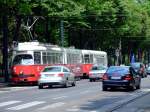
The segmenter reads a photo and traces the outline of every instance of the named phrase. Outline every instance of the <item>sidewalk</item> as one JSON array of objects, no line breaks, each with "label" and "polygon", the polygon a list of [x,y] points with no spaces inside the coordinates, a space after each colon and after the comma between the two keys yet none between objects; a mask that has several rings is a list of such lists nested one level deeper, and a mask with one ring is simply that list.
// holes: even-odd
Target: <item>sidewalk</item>
[{"label": "sidewalk", "polygon": [[9,83],[5,83],[3,78],[0,78],[0,88],[7,87],[8,87]]}]

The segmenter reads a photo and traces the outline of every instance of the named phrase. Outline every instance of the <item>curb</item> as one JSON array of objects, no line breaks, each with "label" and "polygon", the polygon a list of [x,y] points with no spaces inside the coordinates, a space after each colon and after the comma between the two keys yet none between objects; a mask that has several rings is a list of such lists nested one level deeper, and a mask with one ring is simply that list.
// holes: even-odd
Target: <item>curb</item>
[{"label": "curb", "polygon": [[8,87],[10,85],[7,83],[0,83],[0,88]]}]

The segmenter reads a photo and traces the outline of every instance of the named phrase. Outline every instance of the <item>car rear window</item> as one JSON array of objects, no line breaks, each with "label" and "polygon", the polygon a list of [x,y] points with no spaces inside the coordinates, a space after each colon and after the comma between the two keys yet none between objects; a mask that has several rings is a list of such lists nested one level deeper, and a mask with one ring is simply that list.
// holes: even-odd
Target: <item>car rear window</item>
[{"label": "car rear window", "polygon": [[115,73],[120,74],[124,74],[129,73],[129,67],[109,67],[107,71],[107,73],[111,75],[111,74]]},{"label": "car rear window", "polygon": [[105,70],[106,68],[107,67],[101,66],[93,66],[91,70]]},{"label": "car rear window", "polygon": [[42,71],[45,72],[61,72],[61,67],[47,67]]}]

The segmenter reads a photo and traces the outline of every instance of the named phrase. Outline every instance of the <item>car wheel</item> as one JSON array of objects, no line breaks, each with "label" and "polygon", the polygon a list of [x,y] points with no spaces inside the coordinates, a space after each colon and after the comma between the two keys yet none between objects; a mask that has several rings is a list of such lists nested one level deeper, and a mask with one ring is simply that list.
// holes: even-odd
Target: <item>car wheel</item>
[{"label": "car wheel", "polygon": [[72,86],[76,86],[76,82],[74,81],[72,84]]},{"label": "car wheel", "polygon": [[141,84],[139,84],[136,88],[136,89],[140,89],[141,88]]},{"label": "car wheel", "polygon": [[39,90],[40,89],[43,89],[43,85],[38,85]]},{"label": "car wheel", "polygon": [[102,86],[102,90],[105,91],[107,91],[107,87],[106,86]]},{"label": "car wheel", "polygon": [[90,82],[94,81],[92,80],[94,79],[90,79]]},{"label": "car wheel", "polygon": [[128,87],[128,90],[133,91],[137,88],[136,87],[134,83],[133,85]]},{"label": "car wheel", "polygon": [[65,88],[68,88],[69,84],[68,85],[68,80],[67,80],[64,85]]}]

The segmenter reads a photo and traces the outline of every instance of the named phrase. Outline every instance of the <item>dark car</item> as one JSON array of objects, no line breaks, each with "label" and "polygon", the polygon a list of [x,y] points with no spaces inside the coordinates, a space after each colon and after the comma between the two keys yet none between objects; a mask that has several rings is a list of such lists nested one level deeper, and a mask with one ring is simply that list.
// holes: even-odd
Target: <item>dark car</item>
[{"label": "dark car", "polygon": [[105,91],[109,88],[123,87],[129,90],[141,89],[140,88],[141,82],[141,78],[139,74],[135,72],[135,71],[132,67],[128,66],[110,66],[107,70],[105,74],[103,75],[102,86],[103,91]]},{"label": "dark car", "polygon": [[137,73],[139,73],[142,78],[147,77],[146,69],[144,64],[140,62],[133,62],[135,63],[131,63],[130,66],[132,66]]}]

